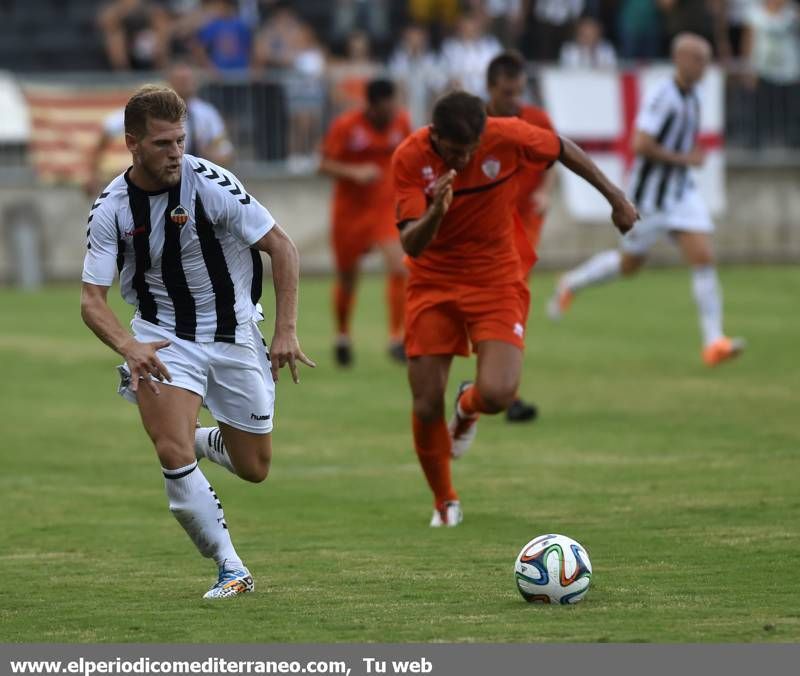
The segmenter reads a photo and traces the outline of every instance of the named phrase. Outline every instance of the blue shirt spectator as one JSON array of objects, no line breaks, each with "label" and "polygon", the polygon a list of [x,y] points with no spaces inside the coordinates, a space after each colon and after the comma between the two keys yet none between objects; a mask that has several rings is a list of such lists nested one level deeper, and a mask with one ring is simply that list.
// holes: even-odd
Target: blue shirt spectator
[{"label": "blue shirt spectator", "polygon": [[197,38],[208,64],[221,71],[245,70],[249,67],[253,35],[250,27],[238,15],[236,2],[218,2],[218,9],[198,31]]}]

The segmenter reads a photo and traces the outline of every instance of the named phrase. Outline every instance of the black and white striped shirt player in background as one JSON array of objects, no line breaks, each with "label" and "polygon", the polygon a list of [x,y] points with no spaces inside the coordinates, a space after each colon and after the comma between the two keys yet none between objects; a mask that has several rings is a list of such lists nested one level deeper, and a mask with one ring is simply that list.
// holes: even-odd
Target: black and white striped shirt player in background
[{"label": "black and white striped shirt player in background", "polygon": [[702,339],[702,359],[708,366],[715,366],[739,354],[745,348],[742,338],[727,338],[723,331],[721,293],[716,271],[711,238],[714,226],[692,175],[692,169],[704,164],[704,152],[697,144],[701,110],[695,87],[702,78],[711,58],[711,46],[703,37],[685,32],[675,38],[672,45],[672,58],[675,68],[673,77],[666,80],[645,100],[637,117],[634,147],[637,156],[629,184],[629,196],[640,211],[641,219],[621,240],[621,249],[601,252],[562,276],[548,305],[548,314],[553,319],[561,318],[577,292],[584,288],[637,272],[643,265],[649,250],[661,236],[669,234],[678,246],[691,269],[693,293],[698,310]]},{"label": "black and white striped shirt player in background", "polygon": [[[100,339],[124,358],[120,394],[138,404],[143,424],[153,442],[161,465],[170,509],[203,556],[213,558],[219,569],[218,579],[205,598],[229,597],[254,590],[253,579],[232,544],[220,501],[198,466],[198,459],[207,458],[249,482],[262,482],[268,474],[272,451],[271,438],[274,410],[274,385],[280,368],[287,364],[297,384],[299,363],[315,365],[301,350],[296,334],[298,279],[298,255],[295,246],[266,209],[253,198],[235,176],[208,161],[184,154],[186,104],[172,89],[147,85],[134,94],[125,107],[126,142],[134,165],[110,183],[92,206],[89,218],[81,302],[82,319]],[[262,269],[259,250],[270,255],[275,293],[275,329],[269,352],[255,322],[262,318],[260,304]],[[107,293],[118,270],[122,297],[136,308],[131,335],[120,323],[107,304]],[[200,405],[208,408],[220,426],[195,429]]]}]

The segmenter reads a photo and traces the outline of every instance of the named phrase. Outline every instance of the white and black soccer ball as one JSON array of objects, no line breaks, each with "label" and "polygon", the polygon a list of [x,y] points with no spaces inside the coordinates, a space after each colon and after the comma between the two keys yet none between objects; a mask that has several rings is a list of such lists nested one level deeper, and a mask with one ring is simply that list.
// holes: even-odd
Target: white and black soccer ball
[{"label": "white and black soccer ball", "polygon": [[517,588],[524,599],[532,603],[559,604],[575,604],[583,599],[589,588],[592,576],[592,567],[588,554],[583,546],[571,538],[556,534],[546,534],[534,538],[523,547],[516,560],[514,569],[515,581]]}]

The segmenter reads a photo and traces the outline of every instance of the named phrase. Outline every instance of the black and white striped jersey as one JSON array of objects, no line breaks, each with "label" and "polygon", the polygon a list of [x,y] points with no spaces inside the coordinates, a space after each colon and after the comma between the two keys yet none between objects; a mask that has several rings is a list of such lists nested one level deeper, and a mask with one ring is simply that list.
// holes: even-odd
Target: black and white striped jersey
[{"label": "black and white striped jersey", "polygon": [[251,247],[270,231],[275,222],[269,211],[249,195],[234,175],[215,164],[184,154],[180,184],[156,193],[143,191],[130,182],[127,171],[115,178],[92,205],[88,221],[87,246],[82,281],[109,287],[118,271],[122,297],[136,308],[138,317],[167,329],[182,339],[200,342],[245,342],[253,336],[249,324],[258,313],[257,304],[260,297],[263,271],[259,252]]},{"label": "black and white striped jersey", "polygon": [[[694,149],[699,131],[700,119],[700,102],[695,90],[682,91],[673,78],[669,78],[655,88],[643,103],[636,120],[636,129],[656,138],[659,144],[671,151],[685,153]],[[656,162],[639,155],[635,161],[629,181],[629,196],[643,214],[670,209],[676,202],[680,201],[687,190],[693,187],[692,178],[688,167]]]}]

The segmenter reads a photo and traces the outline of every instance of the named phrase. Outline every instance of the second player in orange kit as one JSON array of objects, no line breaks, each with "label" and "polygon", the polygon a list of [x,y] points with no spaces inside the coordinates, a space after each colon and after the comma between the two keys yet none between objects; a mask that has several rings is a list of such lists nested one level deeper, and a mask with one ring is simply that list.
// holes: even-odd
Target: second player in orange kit
[{"label": "second player in orange kit", "polygon": [[[537,258],[537,250],[555,176],[554,171],[548,170],[548,164],[541,162],[528,162],[519,169],[516,178],[518,193],[516,199],[516,216],[519,222],[515,233],[521,260],[523,277],[527,279]],[[524,60],[516,52],[504,52],[493,58],[487,69],[487,89],[489,93],[487,112],[489,116],[519,118],[536,127],[552,131],[554,128],[549,116],[542,108],[521,102],[528,82]],[[511,422],[524,422],[535,419],[538,413],[537,407],[517,396],[506,411],[506,419]]]},{"label": "second player in orange kit", "polygon": [[405,361],[402,339],[406,271],[402,263],[403,255],[394,218],[391,167],[392,153],[410,132],[409,116],[398,108],[394,83],[378,78],[367,85],[367,105],[364,109],[345,113],[334,120],[323,143],[320,170],[336,179],[332,207],[332,244],[336,269],[336,281],[333,298],[337,332],[334,357],[340,366],[349,366],[353,359],[350,324],[355,297],[359,260],[372,249],[380,249],[387,272],[387,302],[389,317],[389,354],[399,361]]}]

